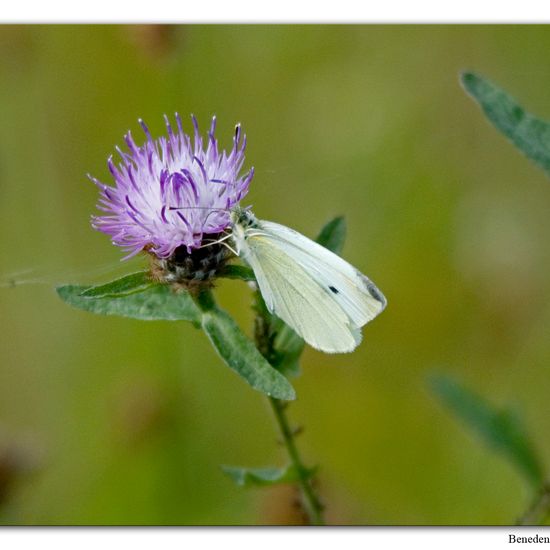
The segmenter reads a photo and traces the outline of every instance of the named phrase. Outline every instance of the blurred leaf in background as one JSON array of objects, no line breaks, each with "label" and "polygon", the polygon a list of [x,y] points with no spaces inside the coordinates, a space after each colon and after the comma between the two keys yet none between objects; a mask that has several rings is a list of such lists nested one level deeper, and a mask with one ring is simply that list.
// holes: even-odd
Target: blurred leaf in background
[{"label": "blurred leaf in background", "polygon": [[540,119],[524,110],[524,108],[505,91],[481,76],[470,72],[462,73],[461,80],[463,85],[466,90],[479,104],[488,118],[498,130],[513,142],[515,146],[550,175],[550,123]]},{"label": "blurred leaf in background", "polygon": [[544,481],[544,474],[541,462],[536,452],[534,444],[517,412],[509,408],[497,409],[486,400],[446,375],[438,375],[431,378],[431,385],[435,393],[448,408],[453,413],[488,446],[510,461],[524,477],[534,491],[540,490]]}]

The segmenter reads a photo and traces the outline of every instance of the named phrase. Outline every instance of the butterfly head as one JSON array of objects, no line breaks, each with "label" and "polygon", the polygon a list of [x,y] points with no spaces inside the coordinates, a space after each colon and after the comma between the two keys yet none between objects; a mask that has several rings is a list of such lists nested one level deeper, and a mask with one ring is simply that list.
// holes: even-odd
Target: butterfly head
[{"label": "butterfly head", "polygon": [[234,228],[238,226],[244,229],[247,229],[252,227],[256,227],[258,224],[257,218],[254,215],[251,210],[251,206],[243,208],[239,206],[232,209],[231,214],[231,222]]}]

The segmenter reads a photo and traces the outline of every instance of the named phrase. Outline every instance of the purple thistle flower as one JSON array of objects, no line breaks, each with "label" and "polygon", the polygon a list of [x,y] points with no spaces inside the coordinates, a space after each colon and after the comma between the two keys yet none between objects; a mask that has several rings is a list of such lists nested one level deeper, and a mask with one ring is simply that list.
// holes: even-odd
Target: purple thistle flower
[{"label": "purple thistle flower", "polygon": [[146,136],[146,142],[138,148],[129,131],[124,137],[129,153],[116,148],[122,161],[117,165],[109,157],[108,166],[115,181],[115,187],[107,186],[92,176],[88,176],[102,191],[97,208],[106,214],[92,217],[92,227],[111,236],[112,242],[130,252],[124,259],[129,258],[146,249],[160,259],[170,258],[178,247],[185,247],[188,254],[200,246],[205,235],[219,234],[230,225],[230,211],[246,194],[254,173],[253,167],[246,175],[238,176],[244,161],[246,136],[242,136],[240,125],[236,126],[232,149],[227,153],[219,150],[214,134],[217,119],[213,117],[205,146],[199,132],[197,121],[193,115],[194,140],[184,133],[180,117],[176,113],[177,131],[173,130],[166,115],[167,136],[154,140],[144,122],[139,121]]}]

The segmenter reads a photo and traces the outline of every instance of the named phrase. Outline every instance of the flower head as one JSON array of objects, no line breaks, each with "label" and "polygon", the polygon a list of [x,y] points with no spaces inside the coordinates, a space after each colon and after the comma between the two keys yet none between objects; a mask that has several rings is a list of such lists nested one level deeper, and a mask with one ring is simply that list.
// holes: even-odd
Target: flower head
[{"label": "flower head", "polygon": [[193,116],[194,140],[184,133],[180,117],[176,113],[177,132],[173,128],[165,115],[167,135],[154,140],[144,122],[139,121],[147,139],[142,146],[137,146],[129,131],[124,138],[129,152],[116,149],[121,159],[117,166],[109,157],[108,166],[115,183],[114,187],[108,186],[93,177],[89,176],[102,193],[97,207],[106,214],[93,217],[92,227],[111,236],[113,243],[129,251],[128,258],[145,249],[160,259],[170,258],[178,248],[183,247],[188,254],[200,247],[204,236],[218,234],[230,225],[230,210],[246,195],[254,170],[239,176],[244,160],[246,136],[242,136],[240,125],[236,126],[232,149],[228,152],[220,151],[215,136],[216,117],[213,117],[205,144],[200,134],[196,120]]}]

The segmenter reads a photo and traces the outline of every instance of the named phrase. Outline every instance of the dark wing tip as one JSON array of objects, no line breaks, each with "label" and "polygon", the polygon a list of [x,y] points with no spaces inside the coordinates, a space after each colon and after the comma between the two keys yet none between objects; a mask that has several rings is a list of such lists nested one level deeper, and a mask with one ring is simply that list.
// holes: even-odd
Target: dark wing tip
[{"label": "dark wing tip", "polygon": [[385,297],[376,286],[376,285],[369,280],[367,283],[367,289],[370,295],[377,301],[382,304],[383,308],[385,308],[387,301]]}]

